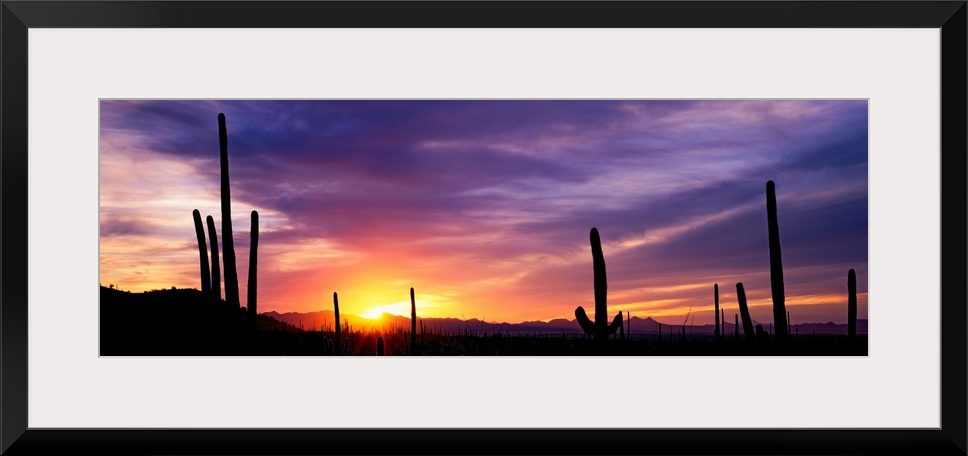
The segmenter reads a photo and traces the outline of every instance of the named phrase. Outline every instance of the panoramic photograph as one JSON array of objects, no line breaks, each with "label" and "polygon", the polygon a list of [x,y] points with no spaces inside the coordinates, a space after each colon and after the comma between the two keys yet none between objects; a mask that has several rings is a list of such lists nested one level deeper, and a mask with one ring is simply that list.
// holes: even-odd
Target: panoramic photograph
[{"label": "panoramic photograph", "polygon": [[103,99],[99,101],[99,352],[101,356],[868,356],[868,100],[602,100],[580,99],[184,100]]}]

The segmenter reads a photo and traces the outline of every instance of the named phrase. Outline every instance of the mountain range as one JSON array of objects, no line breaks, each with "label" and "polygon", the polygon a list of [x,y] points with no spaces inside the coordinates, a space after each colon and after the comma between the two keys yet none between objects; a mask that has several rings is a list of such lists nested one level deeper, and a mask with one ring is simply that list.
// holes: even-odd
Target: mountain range
[{"label": "mountain range", "polygon": [[[418,325],[422,322],[424,329],[429,332],[446,333],[462,333],[466,331],[478,335],[495,333],[513,335],[540,334],[581,334],[582,330],[576,320],[558,319],[547,321],[527,321],[519,323],[497,323],[487,322],[474,318],[468,319],[446,318],[423,318],[418,316]],[[325,310],[316,312],[302,313],[293,312],[281,313],[271,311],[260,314],[305,330],[333,329],[334,311]],[[631,317],[631,334],[658,334],[660,323],[662,327],[662,333],[671,335],[685,327],[688,335],[714,335],[714,324],[692,325],[670,324],[657,321],[650,317],[645,318]],[[378,319],[368,319],[348,314],[341,314],[341,321],[355,330],[377,331],[381,330],[386,331],[397,329],[409,331],[411,327],[411,318],[385,313]],[[825,323],[814,323],[792,324],[790,334],[847,334],[847,324]],[[857,319],[857,334],[867,334],[867,319]],[[725,334],[733,334],[735,328],[732,323],[726,323]],[[754,320],[753,325],[762,324],[767,331],[770,327],[769,323],[761,323]]]}]

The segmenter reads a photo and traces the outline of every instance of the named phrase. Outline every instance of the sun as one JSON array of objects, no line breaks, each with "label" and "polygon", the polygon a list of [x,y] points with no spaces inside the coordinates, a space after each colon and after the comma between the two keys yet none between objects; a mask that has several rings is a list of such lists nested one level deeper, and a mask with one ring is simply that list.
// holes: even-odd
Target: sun
[{"label": "sun", "polygon": [[380,308],[371,308],[366,312],[359,315],[359,317],[366,319],[374,320],[378,319],[382,316],[383,312],[378,309]]},{"label": "sun", "polygon": [[410,312],[410,302],[399,302],[396,303],[381,305],[369,308],[366,312],[360,314],[359,317],[373,320],[378,319],[385,313],[400,316],[409,316]]}]

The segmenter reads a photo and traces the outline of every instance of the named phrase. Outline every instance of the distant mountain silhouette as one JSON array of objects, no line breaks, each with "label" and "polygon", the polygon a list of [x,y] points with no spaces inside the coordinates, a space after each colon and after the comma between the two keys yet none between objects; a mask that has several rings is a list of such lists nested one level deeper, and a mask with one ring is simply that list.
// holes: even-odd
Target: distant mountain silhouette
[{"label": "distant mountain silhouette", "polygon": [[[577,321],[560,318],[547,321],[528,321],[517,323],[497,323],[485,322],[475,318],[465,320],[456,318],[418,318],[424,325],[425,331],[455,333],[467,331],[479,333],[524,334],[579,334],[583,332]],[[280,313],[273,311],[260,314],[305,330],[333,329],[334,311],[328,310],[315,312],[302,313],[294,312]],[[409,331],[410,317],[399,316],[385,313],[379,320],[366,319],[355,315],[341,313],[341,319],[355,329],[373,330],[398,328]],[[632,316],[631,321],[631,334],[658,334],[658,328],[661,323],[663,335],[670,335],[681,330],[682,325],[660,322],[650,317],[642,318]],[[803,335],[814,333],[819,334],[846,334],[846,324],[828,323],[793,324],[791,332]],[[715,325],[706,325],[685,325],[688,335],[713,335]],[[858,319],[858,333],[867,334],[867,320]],[[730,335],[735,331],[733,323],[726,323],[725,334]],[[754,320],[754,325],[762,324],[764,328],[769,328],[769,324]]]}]

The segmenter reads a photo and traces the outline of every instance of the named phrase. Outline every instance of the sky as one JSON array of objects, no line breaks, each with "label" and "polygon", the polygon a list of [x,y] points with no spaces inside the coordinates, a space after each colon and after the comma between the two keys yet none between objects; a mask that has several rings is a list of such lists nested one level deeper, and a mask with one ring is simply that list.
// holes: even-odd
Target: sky
[{"label": "sky", "polygon": [[200,288],[199,255],[191,211],[214,217],[222,248],[217,114],[226,115],[234,240],[241,300],[245,307],[251,210],[259,212],[258,312],[306,312],[332,309],[332,292],[339,292],[340,312],[374,317],[382,312],[410,316],[409,289],[414,288],[419,316],[459,318],[511,323],[574,317],[575,308],[582,305],[593,320],[595,311],[589,230],[594,226],[600,232],[607,270],[609,315],[622,311],[671,324],[712,324],[715,283],[728,321],[737,313],[736,283],[743,282],[754,321],[773,322],[765,183],[775,180],[786,299],[792,323],[847,322],[847,273],[852,267],[857,273],[858,318],[867,318],[868,226],[868,105],[866,100],[101,100],[100,105],[99,157],[100,283],[135,292],[165,288]]}]

